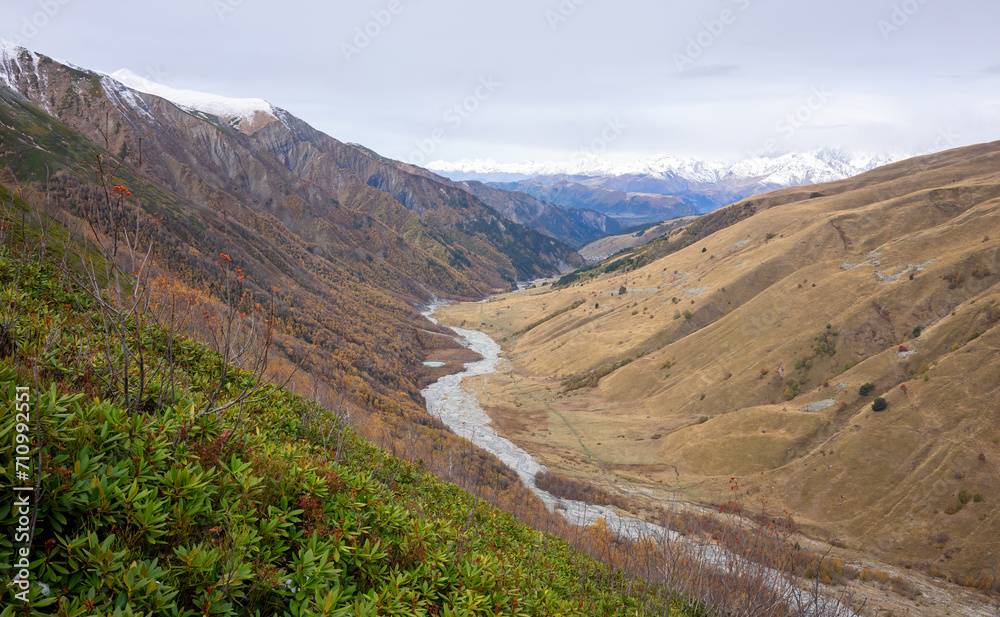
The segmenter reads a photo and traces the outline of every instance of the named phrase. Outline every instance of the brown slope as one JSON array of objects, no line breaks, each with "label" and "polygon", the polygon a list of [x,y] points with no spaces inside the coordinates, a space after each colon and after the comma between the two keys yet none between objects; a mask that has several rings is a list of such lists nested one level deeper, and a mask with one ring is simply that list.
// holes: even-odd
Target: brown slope
[{"label": "brown slope", "polygon": [[[771,510],[786,508],[802,518],[819,538],[835,537],[889,561],[939,567],[963,578],[995,567],[1000,549],[1000,522],[989,505],[1000,492],[1000,430],[1000,406],[997,402],[1000,284],[1000,142],[909,160],[848,180],[802,189],[784,190],[727,208],[728,226],[637,270],[615,272],[565,289],[503,298],[502,303],[450,310],[451,319],[484,324],[505,341],[515,371],[488,383],[495,413],[517,442],[558,470],[624,479],[665,494],[678,489],[699,500],[714,501],[735,475],[753,496],[767,497]],[[599,386],[562,393],[568,380],[627,358],[634,361],[599,380]],[[511,334],[580,298],[588,303],[518,336]],[[875,414],[857,388],[870,381],[890,409]],[[963,488],[985,499],[949,514]],[[834,403],[819,412],[799,409],[827,399]],[[899,356],[901,344],[917,354]]]}]

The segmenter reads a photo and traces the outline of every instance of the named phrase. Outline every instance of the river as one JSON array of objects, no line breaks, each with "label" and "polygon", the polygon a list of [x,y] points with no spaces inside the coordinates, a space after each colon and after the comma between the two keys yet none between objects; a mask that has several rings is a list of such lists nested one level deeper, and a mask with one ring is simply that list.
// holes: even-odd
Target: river
[{"label": "river", "polygon": [[[546,469],[527,452],[509,440],[497,434],[479,401],[480,393],[462,387],[465,378],[484,376],[482,396],[486,397],[485,387],[490,375],[497,372],[502,348],[488,335],[479,331],[450,327],[462,338],[457,341],[483,357],[480,361],[466,363],[464,372],[442,377],[422,391],[429,414],[443,421],[453,432],[492,454],[516,471],[522,482],[540,498],[549,510],[558,512],[572,524],[587,526],[602,518],[612,530],[620,536],[634,539],[647,538],[665,539],[669,542],[683,541],[677,532],[631,517],[621,516],[609,508],[580,501],[560,498],[537,487],[534,474]],[[747,563],[717,545],[699,544],[695,550],[699,560],[723,569],[732,569],[735,560],[738,570],[748,571],[753,570],[773,588],[782,590],[790,604],[813,605],[802,613],[815,616],[856,615],[834,598],[810,598],[810,593],[787,583],[783,573]],[[433,314],[441,304],[432,304],[421,313],[436,324]]]},{"label": "river", "polygon": [[[674,532],[632,517],[623,517],[607,507],[557,497],[537,487],[535,481],[536,473],[545,471],[545,467],[539,463],[527,452],[509,440],[497,434],[491,425],[491,420],[479,404],[479,393],[469,391],[461,385],[466,378],[491,375],[496,372],[500,359],[501,347],[484,332],[451,327],[462,338],[457,341],[482,356],[481,360],[466,364],[463,372],[443,377],[422,391],[429,414],[440,419],[457,434],[494,455],[516,472],[524,484],[530,488],[551,511],[558,511],[571,523],[587,526],[602,518],[618,535],[636,538]],[[438,323],[432,316],[437,306],[432,305],[422,313],[434,323]]]}]

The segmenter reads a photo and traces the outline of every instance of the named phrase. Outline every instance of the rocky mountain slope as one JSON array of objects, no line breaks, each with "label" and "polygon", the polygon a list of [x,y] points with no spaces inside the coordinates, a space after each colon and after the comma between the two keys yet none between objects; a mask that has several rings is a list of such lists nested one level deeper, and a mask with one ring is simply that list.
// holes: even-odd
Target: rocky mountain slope
[{"label": "rocky mountain slope", "polygon": [[[385,159],[363,148],[345,144],[315,130],[291,114],[256,100],[233,100],[166,89],[153,89],[178,99],[178,103],[130,88],[113,77],[80,70],[6,43],[0,50],[0,80],[38,107],[96,143],[105,144],[113,155],[135,151],[143,137],[143,171],[186,198],[215,200],[219,206],[245,202],[276,217],[293,232],[318,245],[317,249],[326,253],[351,250],[350,245],[308,228],[314,216],[304,216],[306,210],[323,219],[337,206],[369,216],[462,277],[472,277],[466,284],[479,289],[500,288],[578,263],[580,259],[570,247],[507,220],[467,192],[407,165]],[[118,75],[134,85],[151,90],[150,82],[125,74]],[[454,286],[440,290],[446,294],[461,291]]]},{"label": "rocky mountain slope", "polygon": [[540,199],[518,190],[509,190],[473,181],[464,181],[459,183],[462,187],[472,193],[491,206],[504,216],[553,237],[562,239],[577,248],[597,238],[619,231],[622,225],[614,218],[599,211],[572,207],[568,209]]},{"label": "rocky mountain slope", "polygon": [[1000,142],[907,160],[847,180],[775,192],[731,205],[634,251],[564,278],[561,284],[502,297],[487,305],[457,306],[441,313],[443,324],[473,323],[502,340],[512,370],[487,384],[492,417],[503,432],[554,470],[638,493],[715,503],[725,499],[733,476],[747,497],[766,500],[769,511],[787,510],[817,538],[853,547],[886,562],[916,567],[976,586],[998,580],[1000,521],[993,505],[1000,493],[1000,414],[996,353],[1000,342],[1000,153]]}]

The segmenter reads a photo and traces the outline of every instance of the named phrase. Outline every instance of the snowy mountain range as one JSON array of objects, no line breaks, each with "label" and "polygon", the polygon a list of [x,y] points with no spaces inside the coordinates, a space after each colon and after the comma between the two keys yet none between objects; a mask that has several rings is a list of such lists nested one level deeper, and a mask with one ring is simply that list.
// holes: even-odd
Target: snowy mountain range
[{"label": "snowy mountain range", "polygon": [[568,162],[533,162],[505,164],[488,159],[466,160],[456,162],[434,161],[427,168],[453,180],[477,180],[512,190],[520,190],[567,207],[579,207],[589,200],[579,198],[585,190],[606,189],[622,191],[628,195],[671,195],[704,213],[753,195],[778,189],[839,180],[855,176],[881,166],[912,157],[914,153],[862,153],[830,148],[811,152],[800,152],[746,159],[738,162],[710,161],[664,154],[651,158],[622,163],[593,158]]},{"label": "snowy mountain range", "polygon": [[596,177],[646,176],[663,179],[681,179],[696,183],[716,183],[737,180],[755,180],[762,183],[787,186],[803,185],[838,180],[857,175],[878,167],[912,157],[914,153],[862,153],[830,148],[812,152],[790,153],[768,157],[750,158],[733,163],[722,161],[706,161],[693,158],[661,154],[649,159],[638,159],[624,164],[597,158],[592,158],[568,162],[530,162],[507,164],[488,159],[463,160],[455,162],[437,161],[428,164],[427,168],[454,180],[517,181],[533,178],[557,176]]}]

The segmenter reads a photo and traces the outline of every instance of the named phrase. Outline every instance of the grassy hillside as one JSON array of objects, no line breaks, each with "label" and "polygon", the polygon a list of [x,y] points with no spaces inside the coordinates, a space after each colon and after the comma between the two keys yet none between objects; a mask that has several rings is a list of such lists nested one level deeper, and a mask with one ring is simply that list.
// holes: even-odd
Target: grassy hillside
[{"label": "grassy hillside", "polygon": [[[5,586],[2,617],[16,615],[615,615],[664,614],[672,596],[638,592],[629,578],[572,550],[561,540],[532,530],[456,486],[428,474],[421,462],[403,462],[358,437],[336,412],[259,381],[261,374],[231,366],[210,347],[166,329],[170,325],[141,310],[120,321],[101,304],[100,287],[80,287],[59,264],[69,247],[65,230],[45,223],[45,217],[23,209],[0,224],[0,392],[3,397],[0,456],[4,487],[33,487],[24,512],[6,498],[0,508],[3,527],[17,530],[21,514],[32,518],[29,542],[11,533],[0,539],[0,564],[17,565],[27,545],[27,565],[2,572],[8,584],[20,568],[27,571],[32,584]],[[103,336],[109,323],[122,339]],[[26,208],[22,200],[8,199],[12,208]]]},{"label": "grassy hillside", "polygon": [[[487,304],[453,306],[441,313],[443,323],[483,328],[502,341],[511,369],[487,382],[491,412],[502,431],[558,472],[632,492],[713,503],[730,477],[739,476],[744,495],[793,512],[811,536],[855,548],[885,562],[915,567],[973,586],[991,588],[999,582],[1000,522],[992,505],[1000,493],[1000,408],[996,404],[996,353],[1000,337],[1000,144],[986,144],[887,166],[854,179],[803,189],[788,189],[732,205],[656,241],[548,286],[498,298]],[[873,411],[875,398],[886,399],[886,410]]]}]

